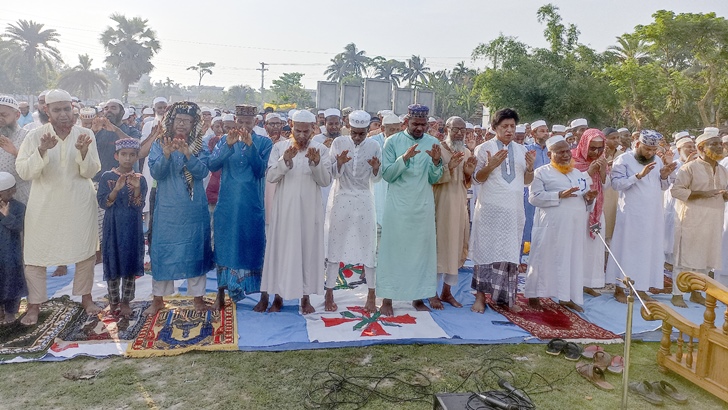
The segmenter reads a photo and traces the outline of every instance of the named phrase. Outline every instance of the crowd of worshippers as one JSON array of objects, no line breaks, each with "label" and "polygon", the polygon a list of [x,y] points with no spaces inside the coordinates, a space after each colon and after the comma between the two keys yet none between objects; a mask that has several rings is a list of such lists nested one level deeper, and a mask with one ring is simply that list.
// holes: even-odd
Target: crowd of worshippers
[{"label": "crowd of worshippers", "polygon": [[[254,105],[237,105],[234,114],[157,97],[138,120],[120,100],[111,99],[99,109],[79,106],[66,90],[51,90],[40,95],[37,113],[8,95],[0,98],[0,321],[15,322],[21,298],[27,297],[27,311],[20,321],[27,326],[37,322],[41,304],[47,300],[47,267],[58,267],[52,275],[65,275],[67,265],[75,264],[72,290],[90,315],[101,310],[91,297],[95,265],[102,261],[111,312],[129,317],[137,278],[151,270],[153,302],[144,314],[154,314],[165,307],[164,297],[176,292],[174,281],[184,279],[197,311],[222,308],[226,292],[235,301],[260,292],[255,312],[279,312],[285,300],[299,299],[303,315],[316,311],[308,296],[324,293],[324,311],[337,311],[335,292],[341,264],[361,264],[368,292],[364,310],[394,315],[392,300],[411,301],[416,310],[443,309],[443,303],[462,308],[452,289],[467,258],[474,264],[471,286],[477,296],[471,310],[482,313],[490,301],[520,311],[516,298],[519,271],[526,274],[525,295],[531,308],[540,308],[539,298],[556,298],[562,306],[581,312],[585,293],[596,297],[607,284],[615,284],[614,298],[625,304],[628,292],[620,281],[620,264],[643,299],[650,288],[664,289],[664,267],[707,274],[728,285],[728,254],[721,253],[728,238],[724,215],[728,183],[728,139],[716,128],[706,128],[695,138],[687,132],[674,133],[671,145],[657,130],[589,129],[586,119],[576,119],[567,126],[537,121],[522,125],[517,111],[507,108],[495,112],[488,127],[477,127],[454,115],[444,122],[429,116],[429,108],[414,103],[402,117],[383,110],[375,116],[357,109],[259,113]],[[213,306],[205,304],[206,274],[216,268],[219,291]],[[687,306],[677,286],[672,286],[673,305]],[[689,300],[704,304],[702,294],[693,291]],[[615,256],[607,257],[604,237]]]}]

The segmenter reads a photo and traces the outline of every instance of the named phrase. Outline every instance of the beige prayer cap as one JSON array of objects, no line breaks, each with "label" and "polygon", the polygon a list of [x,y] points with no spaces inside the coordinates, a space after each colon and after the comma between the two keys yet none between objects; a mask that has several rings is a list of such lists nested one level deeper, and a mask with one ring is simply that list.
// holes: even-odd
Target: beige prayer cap
[{"label": "beige prayer cap", "polygon": [[81,119],[93,119],[96,115],[96,110],[93,108],[87,107],[81,109],[79,114]]},{"label": "beige prayer cap", "polygon": [[555,144],[566,140],[563,136],[559,135],[556,135],[551,137],[546,140],[546,148],[550,150],[551,147]]},{"label": "beige prayer cap", "polygon": [[382,125],[386,125],[401,124],[401,121],[399,117],[393,114],[389,115],[387,115],[383,117],[382,121]]},{"label": "beige prayer cap", "polygon": [[294,123],[315,123],[316,121],[316,115],[307,110],[300,110],[294,114],[292,119]]},{"label": "beige prayer cap", "polygon": [[45,103],[50,104],[58,102],[72,102],[72,97],[67,91],[59,89],[55,89],[48,92],[45,97]]},{"label": "beige prayer cap", "polygon": [[719,136],[719,129],[714,127],[708,127],[704,129],[704,133],[697,137],[695,142],[697,143],[695,144],[700,144],[703,142],[709,140],[707,139],[718,138]]},{"label": "beige prayer cap", "polygon": [[689,137],[684,137],[677,140],[676,145],[675,143],[677,149],[679,149],[684,145],[688,143],[693,142],[693,139],[688,136]]}]

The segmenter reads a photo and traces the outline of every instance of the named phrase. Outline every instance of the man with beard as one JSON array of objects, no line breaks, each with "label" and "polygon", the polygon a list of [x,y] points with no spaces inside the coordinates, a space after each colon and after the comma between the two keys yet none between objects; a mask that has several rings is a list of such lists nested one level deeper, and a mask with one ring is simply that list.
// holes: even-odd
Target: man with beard
[{"label": "man with beard", "polygon": [[392,136],[385,143],[382,164],[383,177],[389,184],[383,219],[376,288],[376,294],[384,299],[380,309],[381,315],[393,316],[392,300],[410,300],[417,311],[430,311],[422,299],[433,297],[437,290],[437,256],[434,195],[431,186],[441,179],[443,171],[440,144],[436,138],[426,133],[429,108],[418,104],[408,106],[407,129]]},{"label": "man with beard", "polygon": [[319,294],[324,286],[324,210],[320,189],[331,184],[331,162],[326,145],[310,140],[317,129],[315,115],[306,109],[293,114],[293,138],[280,141],[274,145],[268,161],[267,181],[277,184],[265,252],[260,301],[253,309],[258,312],[266,311],[270,293],[276,295],[268,312],[279,312],[283,306],[283,300],[300,298],[301,313],[308,314],[316,312],[309,299],[309,294]]},{"label": "man with beard", "polygon": [[[314,136],[312,141],[325,145],[327,148],[331,147],[334,140],[343,134],[341,132],[342,128],[341,113],[338,109],[332,108],[325,110],[325,132]],[[332,186],[328,185],[321,188],[322,200],[325,210],[331,187]]]},{"label": "man with beard", "polygon": [[[663,288],[663,270],[664,256],[662,240],[655,240],[663,237],[664,226],[663,207],[663,191],[669,188],[668,176],[675,168],[675,163],[663,165],[662,160],[656,155],[662,135],[653,130],[643,130],[633,152],[625,153],[614,160],[610,175],[612,187],[619,192],[619,202],[611,248],[615,257],[629,277],[635,281],[634,285],[644,299],[648,297],[645,292],[649,287]],[[607,265],[607,278],[621,278],[623,275],[611,257]],[[618,282],[614,295],[616,300],[622,303],[628,303],[622,283]]]},{"label": "man with beard", "polygon": [[[676,207],[676,200],[672,195],[670,190],[664,191],[664,199],[663,203],[664,209],[665,226],[664,239],[665,269],[672,272],[674,267],[675,226],[677,222]],[[684,131],[673,134],[677,155],[670,152],[663,156],[663,162],[672,161],[676,162],[676,169],[678,169],[684,164],[695,159],[698,155],[694,140],[690,137],[688,132]],[[681,291],[675,286],[673,286],[673,295],[677,295],[681,298],[675,298],[675,302],[684,304]],[[671,184],[670,189],[674,181],[675,177],[674,173],[668,180]]]},{"label": "man with beard", "polygon": [[31,122],[27,124],[23,127],[25,130],[30,131],[48,123],[49,119],[48,115],[46,112],[46,103],[45,99],[47,94],[50,90],[46,90],[40,93],[38,97],[38,102],[37,106],[38,108],[37,112],[38,118]]},{"label": "man with beard", "polygon": [[29,291],[27,312],[21,321],[25,326],[37,323],[41,303],[47,301],[46,276],[46,266],[76,264],[73,282],[73,295],[82,295],[82,304],[87,314],[93,315],[101,311],[92,301],[93,271],[98,239],[96,194],[91,180],[98,172],[101,167],[92,131],[74,125],[70,93],[62,90],[52,90],[46,96],[46,109],[50,122],[28,133],[20,148],[16,163],[18,176],[32,182],[25,220],[24,257],[26,279]]},{"label": "man with beard", "polygon": [[[401,123],[400,118],[392,113],[384,116],[382,120],[382,132],[370,138],[378,143],[382,152],[387,139],[393,135],[401,131]],[[374,184],[375,205],[378,230],[377,242],[378,244],[381,234],[381,229],[387,193],[388,185],[387,180],[381,179]]]},{"label": "man with beard", "polygon": [[[535,152],[534,165],[534,170],[551,162],[548,156],[548,149],[546,146],[546,141],[549,137],[548,127],[544,120],[536,120],[531,125],[531,133],[535,142],[526,145],[527,150]],[[524,227],[522,243],[531,242],[531,231],[532,231],[535,208],[529,201],[529,190],[527,186],[524,189],[524,207],[526,219]]]},{"label": "man with beard", "polygon": [[620,145],[623,152],[627,152],[627,151],[631,150],[632,140],[631,134],[627,128],[619,128],[618,131],[619,133]]},{"label": "man with beard", "polygon": [[[674,253],[676,272],[690,271],[705,274],[712,270],[721,268],[721,250],[725,203],[728,199],[728,170],[718,163],[724,158],[721,139],[715,129],[709,130],[696,138],[698,158],[683,165],[678,171],[671,193],[676,200],[677,223],[676,224]],[[705,300],[698,291],[693,291],[690,300],[697,303],[705,304]],[[683,296],[673,294],[673,304],[680,307],[684,305],[681,300]]]},{"label": "man with beard", "polygon": [[583,118],[579,118],[572,121],[570,125],[571,131],[575,138],[574,144],[578,144],[581,137],[583,133],[587,130],[588,124],[587,120]]},{"label": "man with beard", "polygon": [[536,170],[533,181],[530,185],[529,201],[537,207],[524,295],[529,299],[529,305],[533,308],[540,308],[540,297],[556,297],[561,305],[578,312],[583,312],[583,292],[582,288],[586,263],[583,253],[589,210],[593,205],[597,192],[591,189],[591,176],[574,167],[571,151],[563,136],[554,136],[548,140],[550,163]]},{"label": "man with beard", "polygon": [[33,117],[31,112],[29,106],[28,102],[23,101],[18,104],[20,112],[20,116],[18,120],[18,126],[21,128],[30,123],[33,122]]},{"label": "man with beard", "polygon": [[[277,144],[279,141],[287,139],[282,133],[282,129],[286,123],[279,113],[270,112],[266,114],[264,127],[268,137],[273,145]],[[273,205],[273,201],[277,184],[265,180],[265,213],[266,233],[271,219],[271,212]]]},{"label": "man with beard", "polygon": [[30,182],[21,179],[18,175],[15,164],[19,148],[26,137],[27,131],[21,128],[17,122],[21,115],[18,104],[15,99],[9,96],[0,95],[0,172],[7,172],[15,178],[16,182],[16,191],[14,198],[23,204],[27,203],[30,190]]},{"label": "man with beard", "polygon": [[470,259],[475,263],[471,287],[476,291],[476,301],[470,309],[477,313],[483,313],[486,305],[485,293],[490,293],[494,302],[508,307],[516,313],[522,309],[516,305],[517,278],[525,216],[523,205],[523,187],[533,180],[535,152],[528,152],[524,146],[514,141],[516,126],[519,118],[517,112],[509,108],[505,108],[496,112],[492,120],[492,127],[497,134],[495,138],[479,146],[475,152],[478,164],[472,180],[479,185],[477,202],[473,218],[470,242]]},{"label": "man with beard", "polygon": [[458,284],[458,271],[467,258],[470,227],[469,223],[467,190],[471,183],[471,178],[477,162],[464,143],[466,122],[460,117],[454,116],[447,119],[445,126],[445,139],[442,143],[441,157],[443,162],[443,174],[439,181],[433,186],[435,205],[438,286],[442,280],[443,284],[441,293],[429,299],[431,307],[438,310],[443,309],[442,301],[458,308],[462,307],[451,292],[451,287]]}]

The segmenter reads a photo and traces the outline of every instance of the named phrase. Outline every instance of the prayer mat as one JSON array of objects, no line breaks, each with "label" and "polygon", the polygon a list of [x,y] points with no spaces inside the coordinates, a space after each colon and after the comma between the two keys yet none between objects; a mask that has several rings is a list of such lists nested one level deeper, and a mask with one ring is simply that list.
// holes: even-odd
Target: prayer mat
[{"label": "prayer mat", "polygon": [[345,264],[340,262],[338,277],[334,289],[352,289],[361,284],[366,283],[366,280],[364,276],[364,266],[360,264]]},{"label": "prayer mat", "polygon": [[[214,351],[233,351],[238,350],[238,337],[236,321],[236,306],[228,296],[225,300],[225,305],[222,311],[208,311],[204,313],[196,312],[193,305],[193,297],[167,297],[165,308],[154,315],[148,317],[138,335],[128,347],[126,357],[174,356],[193,350]],[[206,303],[211,304],[215,301],[215,295],[209,295],[204,298]]]},{"label": "prayer mat", "polygon": [[591,341],[610,342],[622,342],[620,336],[585,320],[577,314],[548,298],[539,298],[542,309],[534,309],[529,306],[528,299],[521,294],[517,295],[517,304],[523,311],[515,313],[506,307],[495,304],[487,293],[486,300],[489,307],[504,316],[510,321],[540,339],[545,340],[558,338],[586,343]]},{"label": "prayer mat", "polygon": [[94,342],[98,343],[107,342],[114,342],[134,340],[138,335],[140,330],[144,324],[146,318],[142,316],[142,312],[152,303],[149,301],[131,302],[132,314],[130,318],[125,318],[111,313],[108,306],[99,314],[90,316],[85,313],[81,314],[78,319],[68,326],[58,338],[63,341],[70,342]]},{"label": "prayer mat", "polygon": [[11,324],[0,326],[0,355],[44,354],[54,341],[57,336],[64,330],[67,325],[75,320],[84,312],[80,304],[72,301],[67,295],[61,298],[54,298],[42,304],[37,324],[30,326],[25,326],[20,323],[20,319]]}]

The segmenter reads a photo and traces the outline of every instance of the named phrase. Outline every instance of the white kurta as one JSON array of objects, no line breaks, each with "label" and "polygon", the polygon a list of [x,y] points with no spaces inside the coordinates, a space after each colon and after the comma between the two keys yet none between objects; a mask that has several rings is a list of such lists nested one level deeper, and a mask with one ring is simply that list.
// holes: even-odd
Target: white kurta
[{"label": "white kurta", "polygon": [[[49,123],[28,133],[20,148],[16,164],[18,175],[25,180],[31,181],[31,185],[25,220],[24,251],[24,261],[26,265],[45,266],[70,265],[87,259],[95,254],[98,243],[98,227],[96,194],[92,180],[101,167],[94,136],[91,130],[75,126],[64,141],[58,137]],[[57,137],[58,143],[41,157],[38,149],[42,135],[47,133]],[[93,140],[84,159],[75,144],[80,134],[86,134]]]},{"label": "white kurta", "polygon": [[[673,264],[674,262],[673,252],[675,235],[676,216],[676,212],[675,208],[676,202],[669,189],[663,193],[663,201],[665,226],[664,239],[664,250],[666,262]],[[675,170],[668,179],[671,188],[677,171],[683,165],[681,161],[677,160],[676,172]]]},{"label": "white kurta", "polygon": [[[582,195],[588,191],[592,181],[589,175],[576,169],[565,175],[549,164],[536,169],[529,191],[529,202],[536,207],[531,238],[531,248],[524,294],[528,298],[543,297],[554,297],[562,301],[573,301],[578,304],[583,304],[583,273],[586,266],[584,255],[585,240],[591,207],[587,205]],[[559,192],[578,186],[577,197],[559,198]]]},{"label": "white kurta", "polygon": [[[370,267],[376,267],[377,230],[373,186],[382,176],[382,169],[374,176],[368,161],[375,157],[381,161],[381,150],[378,143],[370,139],[366,139],[356,146],[350,136],[342,136],[333,141],[330,151],[333,181],[328,201],[325,222],[325,239],[327,244],[326,259],[330,262],[360,263]],[[348,149],[348,156],[351,160],[338,169],[336,156]]]},{"label": "white kurta", "polygon": [[[512,141],[514,170],[509,165],[510,158],[505,159],[502,165],[491,172],[487,180],[482,183],[473,178],[473,182],[478,186],[478,195],[473,217],[469,249],[469,257],[475,265],[491,264],[497,262],[520,263],[520,253],[523,231],[525,223],[525,213],[523,201],[524,175],[526,167],[525,157],[527,149],[523,146]],[[492,155],[498,152],[497,139],[493,138],[477,147],[475,151],[475,155],[478,161],[475,174],[487,164],[488,152]],[[504,172],[508,175],[513,175],[513,179],[510,183],[504,179]],[[507,171],[501,171],[504,163]]]},{"label": "white kurta", "polygon": [[268,162],[267,181],[277,184],[272,209],[264,260],[261,290],[274,294],[278,294],[285,299],[294,299],[306,295],[320,293],[324,288],[324,216],[320,188],[331,184],[331,165],[328,147],[311,140],[308,147],[317,148],[320,153],[320,163],[316,166],[310,166],[306,154],[307,150],[299,152],[293,159],[293,166],[290,170],[283,160],[283,154],[292,143],[290,139],[278,142],[274,145]]},{"label": "white kurta", "polygon": [[[655,156],[656,165],[649,174],[639,181],[636,176],[645,166],[638,163],[634,156],[634,152],[630,151],[615,159],[610,176],[613,189],[619,192],[619,196],[614,233],[611,244],[612,251],[627,275],[635,281],[635,288],[644,291],[651,287],[662,288],[664,283],[664,259],[663,244],[664,226],[663,191],[668,188],[670,182],[661,179],[660,172],[662,161]],[[611,257],[607,266],[607,278],[622,278],[621,273]]]},{"label": "white kurta", "polygon": [[[321,187],[322,202],[324,209],[324,213],[326,213],[327,206],[329,199],[330,192],[332,185]],[[324,134],[319,134],[312,137],[312,142],[315,142],[325,146],[324,142],[329,138]]]},{"label": "white kurta", "polygon": [[[721,258],[721,268],[714,271],[714,278],[724,285],[728,287],[728,205],[724,205],[724,216],[722,236],[722,243],[721,247],[722,251]],[[728,157],[720,161],[720,163],[723,167],[728,168]]]},{"label": "white kurta", "polygon": [[[13,198],[25,204],[26,204],[28,200],[30,189],[30,182],[24,180],[18,176],[15,163],[17,158],[0,147],[0,171],[10,173],[16,179],[16,192]],[[18,151],[28,132],[28,131],[22,128],[18,128],[13,134],[7,136],[13,145]]]}]

